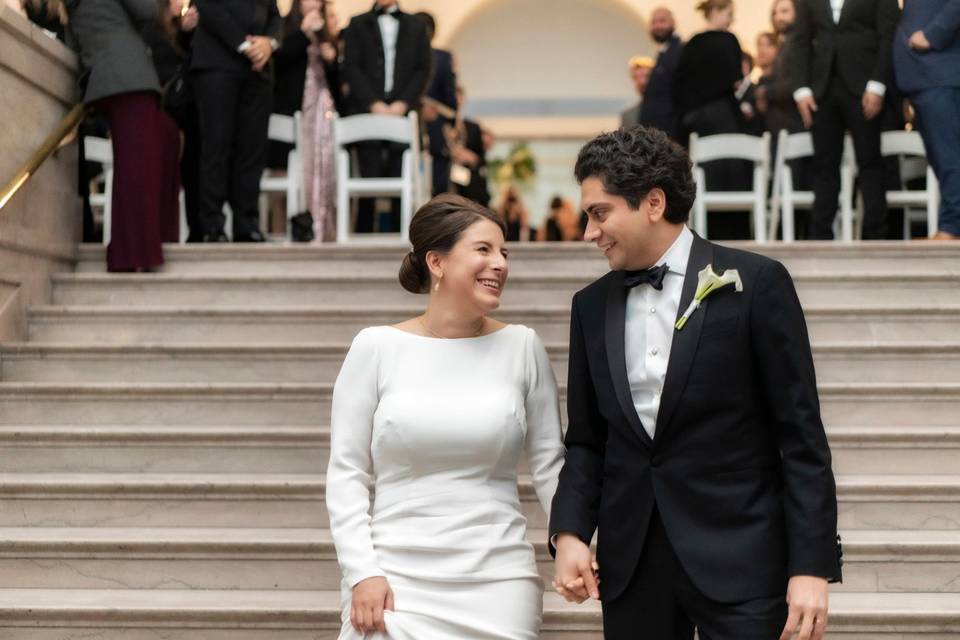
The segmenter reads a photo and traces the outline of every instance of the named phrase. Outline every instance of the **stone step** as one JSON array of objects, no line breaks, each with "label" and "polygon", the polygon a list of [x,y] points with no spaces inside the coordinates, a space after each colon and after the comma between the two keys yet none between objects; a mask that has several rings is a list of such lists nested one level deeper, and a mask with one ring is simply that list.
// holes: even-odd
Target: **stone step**
[{"label": "stone step", "polygon": [[[211,246],[169,245],[164,247],[165,264],[162,273],[205,274],[219,273],[240,274],[396,274],[408,246],[397,244],[372,246],[334,245],[316,247],[293,244],[267,244],[254,246],[236,245]],[[790,245],[775,243],[761,245],[751,242],[723,242],[724,245],[756,252],[781,261],[790,269],[823,272],[851,271],[870,272],[894,267],[903,272],[938,270],[947,273],[960,273],[960,250],[952,243],[926,243],[878,242],[851,244],[824,242],[807,242]],[[583,243],[509,243],[511,273],[522,274],[541,272],[601,275],[608,270],[607,262],[593,245]],[[102,245],[81,245],[79,252],[78,272],[102,273],[106,270],[105,250]]]},{"label": "stone step", "polygon": [[[297,426],[317,424],[326,421],[330,411],[331,383],[76,383],[0,382],[0,425],[119,425],[142,424],[191,425],[276,425]],[[818,386],[824,424],[835,426],[869,425],[910,426],[920,421],[927,426],[954,426],[960,407],[960,384],[886,383],[823,383]],[[560,386],[560,402],[564,402],[565,386]]]},{"label": "stone step", "polygon": [[[258,275],[108,274],[53,274],[53,303],[60,305],[193,305],[259,307],[284,306],[327,306],[349,305],[368,306],[413,304],[419,297],[403,290],[399,285],[396,276]],[[950,274],[937,271],[907,274],[894,271],[865,273],[796,273],[794,277],[801,301],[806,305],[843,304],[884,305],[895,299],[902,304],[952,303],[955,292],[960,288],[960,274]],[[574,293],[592,280],[582,275],[540,274],[512,276],[502,296],[504,305],[568,304]]]},{"label": "stone step", "polygon": [[[243,473],[254,474],[271,473],[305,474],[325,472],[329,457],[329,428],[324,426],[167,426],[161,425],[101,426],[0,425],[0,468],[9,473]],[[833,469],[839,474],[892,475],[951,475],[956,473],[960,450],[960,427],[897,427],[827,427],[833,458]],[[520,471],[527,472],[526,459],[521,458]]]},{"label": "stone step", "polygon": [[[64,528],[25,527],[21,528],[0,528],[0,568],[6,588],[69,588],[186,589],[337,590],[340,586],[341,576],[330,531],[323,529],[276,529]],[[844,531],[844,584],[834,586],[834,592],[960,593],[960,531],[853,531]],[[547,550],[545,530],[530,530],[527,537],[534,546],[539,573],[550,589],[554,564]]]},{"label": "stone step", "polygon": [[[233,308],[213,308],[201,306],[40,306],[29,310],[29,337],[31,342],[83,344],[192,343],[225,344],[349,342],[363,327],[396,323],[422,313],[425,299],[418,305],[361,308],[353,305],[330,308],[317,307]],[[836,305],[806,305],[805,312],[809,331],[813,342],[872,344],[885,343],[920,343],[955,342],[960,334],[960,304],[932,305],[928,304],[864,307],[848,303]],[[545,342],[566,343],[569,337],[569,301],[562,304],[507,307],[493,315],[505,322],[525,324],[535,329]]]},{"label": "stone step", "polygon": [[[321,474],[200,474],[0,473],[0,527],[61,526],[84,527],[328,527],[324,498],[325,480]],[[837,476],[840,529],[893,529],[960,530],[960,476],[933,475]],[[546,528],[545,517],[528,478],[521,476],[518,487],[521,508],[531,528]]]},{"label": "stone step", "polygon": [[[198,343],[115,345],[100,345],[30,342],[0,345],[0,379],[9,382],[119,382],[335,382],[349,343],[204,344]],[[818,378],[822,382],[960,382],[960,342],[944,343],[863,344],[853,343],[814,343],[813,348]],[[547,345],[558,382],[566,382],[569,350],[565,343],[551,343]]]},{"label": "stone step", "polygon": [[[96,636],[100,640],[131,640],[135,638],[160,637],[171,640],[336,640],[341,625],[339,592],[318,590],[237,590],[37,589],[0,589],[0,639],[43,640]],[[960,604],[954,594],[915,594],[837,593],[831,595],[828,640],[942,640],[953,639],[960,630]],[[568,604],[553,592],[544,594],[544,610],[540,640],[601,640],[600,604],[592,601],[579,605]]]}]

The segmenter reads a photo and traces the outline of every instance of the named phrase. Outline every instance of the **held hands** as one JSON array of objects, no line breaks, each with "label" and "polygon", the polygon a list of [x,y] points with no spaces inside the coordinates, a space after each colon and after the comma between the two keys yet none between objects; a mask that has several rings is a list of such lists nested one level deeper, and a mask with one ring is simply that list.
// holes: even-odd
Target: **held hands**
[{"label": "held hands", "polygon": [[301,24],[301,31],[313,41],[314,33],[322,29],[325,23],[318,8],[310,11],[304,15]]},{"label": "held hands", "polygon": [[385,577],[381,576],[375,576],[361,581],[353,587],[352,596],[351,623],[355,630],[361,633],[380,631],[385,631],[384,610],[394,611],[394,597]]},{"label": "held hands", "polygon": [[381,115],[391,115],[404,116],[407,111],[407,104],[402,101],[398,101],[388,104],[382,101],[376,101],[371,105],[370,110],[371,113]]},{"label": "held hands", "polygon": [[813,123],[813,113],[817,111],[818,109],[815,99],[811,96],[807,96],[797,101],[796,104],[805,128],[810,129]]},{"label": "held hands", "polygon": [[787,599],[789,610],[787,622],[779,640],[790,640],[798,632],[798,640],[822,640],[827,627],[828,595],[828,583],[826,579],[812,576],[795,576],[790,579],[788,584]]},{"label": "held hands", "polygon": [[246,39],[251,45],[245,50],[244,55],[250,60],[253,70],[257,72],[261,71],[269,61],[273,53],[272,44],[269,37],[248,35]]},{"label": "held hands", "polygon": [[599,599],[600,595],[598,587],[599,581],[597,574],[598,566],[591,554],[589,546],[584,543],[574,534],[562,533],[557,536],[554,585],[558,593],[568,601],[580,604],[589,598]]}]

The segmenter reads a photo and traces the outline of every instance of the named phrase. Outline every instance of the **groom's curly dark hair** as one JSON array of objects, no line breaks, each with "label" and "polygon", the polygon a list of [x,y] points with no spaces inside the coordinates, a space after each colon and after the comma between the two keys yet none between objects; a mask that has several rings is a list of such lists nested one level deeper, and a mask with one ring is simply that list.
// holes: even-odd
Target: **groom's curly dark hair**
[{"label": "groom's curly dark hair", "polygon": [[575,175],[579,184],[589,177],[598,177],[607,193],[624,198],[631,208],[638,209],[641,201],[651,189],[658,187],[664,191],[666,199],[665,219],[675,224],[686,223],[695,198],[695,185],[692,175],[690,159],[686,151],[661,131],[655,128],[637,125],[602,134],[589,142],[580,150],[575,167]]}]

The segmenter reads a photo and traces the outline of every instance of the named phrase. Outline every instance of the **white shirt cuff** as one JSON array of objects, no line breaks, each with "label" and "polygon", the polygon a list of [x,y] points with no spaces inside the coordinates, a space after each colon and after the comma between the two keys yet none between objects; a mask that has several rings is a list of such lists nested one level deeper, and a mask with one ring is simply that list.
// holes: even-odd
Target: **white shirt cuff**
[{"label": "white shirt cuff", "polygon": [[886,88],[885,84],[874,80],[869,80],[866,85],[866,91],[882,97],[885,95]]},{"label": "white shirt cuff", "polygon": [[277,39],[273,38],[270,39],[271,46],[273,51],[277,51],[279,49],[280,45],[280,44]]},{"label": "white shirt cuff", "polygon": [[795,102],[799,102],[804,99],[809,97],[813,97],[813,90],[809,87],[802,87],[794,91],[793,96]]},{"label": "white shirt cuff", "polygon": [[240,45],[238,46],[237,51],[237,52],[242,54],[252,46],[250,41],[245,41]]}]

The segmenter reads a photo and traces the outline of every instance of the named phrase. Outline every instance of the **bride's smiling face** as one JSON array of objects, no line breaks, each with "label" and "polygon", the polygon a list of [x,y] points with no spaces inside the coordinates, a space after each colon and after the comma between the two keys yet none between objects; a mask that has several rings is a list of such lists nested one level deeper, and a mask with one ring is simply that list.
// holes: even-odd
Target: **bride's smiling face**
[{"label": "bride's smiling face", "polygon": [[[485,313],[497,309],[500,305],[500,299],[508,277],[508,254],[503,233],[499,227],[490,220],[480,219],[465,230],[447,255],[426,256],[433,269],[433,282],[432,295],[446,298],[474,307]],[[435,289],[438,273],[442,273],[439,290]]]}]

